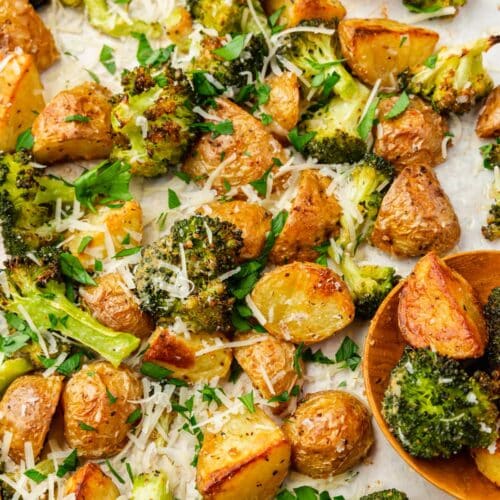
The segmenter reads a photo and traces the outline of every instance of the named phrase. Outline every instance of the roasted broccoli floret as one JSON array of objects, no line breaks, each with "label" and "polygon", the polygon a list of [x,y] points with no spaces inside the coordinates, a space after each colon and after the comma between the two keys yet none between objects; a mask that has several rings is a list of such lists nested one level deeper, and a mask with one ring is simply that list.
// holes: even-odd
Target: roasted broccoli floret
[{"label": "roasted broccoli floret", "polygon": [[168,235],[144,249],[135,274],[138,295],[145,310],[150,313],[161,323],[172,323],[178,316],[194,330],[208,332],[227,331],[231,328],[230,315],[234,300],[228,290],[227,282],[220,279],[221,275],[237,267],[237,260],[242,244],[241,232],[233,224],[208,217],[194,216],[188,219],[176,222]]},{"label": "roasted broccoli floret", "polygon": [[[500,166],[494,166],[494,180],[491,189],[491,195],[493,199],[486,221],[486,225],[482,227],[482,233],[485,238],[492,241],[497,240],[500,236]],[[495,144],[499,152],[500,154],[500,145]]]},{"label": "roasted broccoli floret", "polygon": [[387,489],[362,496],[359,500],[408,500],[408,496],[405,493],[395,489]]},{"label": "roasted broccoli floret", "polygon": [[500,370],[500,287],[496,287],[492,291],[484,308],[484,314],[487,326],[489,339],[486,354],[489,366],[491,370]]},{"label": "roasted broccoli floret", "polygon": [[124,93],[118,96],[111,118],[115,144],[110,157],[125,161],[130,165],[133,174],[149,177],[165,174],[169,167],[175,166],[181,162],[197,137],[197,133],[192,126],[198,121],[198,116],[192,109],[194,95],[187,79],[180,70],[175,70],[167,64],[160,66],[140,66],[131,71],[124,71],[122,78]]},{"label": "roasted broccoli floret", "polygon": [[407,347],[402,357],[392,372],[382,405],[382,412],[393,434],[400,442],[404,449],[414,456],[423,458],[448,457],[458,453],[465,447],[487,447],[497,439],[496,423],[498,416],[498,411],[490,396],[474,377],[470,377],[457,361],[440,355],[427,349],[412,349]]},{"label": "roasted broccoli floret", "polygon": [[140,474],[134,477],[131,500],[173,500],[173,496],[169,490],[169,482],[165,472],[156,471],[156,472]]},{"label": "roasted broccoli floret", "polygon": [[500,36],[492,36],[488,38],[483,38],[463,47],[443,48],[436,54],[436,60],[425,64],[411,71],[411,76],[408,86],[408,90],[429,100],[439,112],[452,112],[461,114],[471,110],[475,103],[486,96],[493,89],[493,82],[483,65],[483,53],[496,44],[500,42]]},{"label": "roasted broccoli floret", "polygon": [[495,166],[500,168],[500,138],[497,138],[496,143],[487,144],[480,147],[480,151],[483,159],[483,167],[489,170],[494,170]]},{"label": "roasted broccoli floret", "polygon": [[403,0],[403,4],[412,12],[434,12],[442,9],[448,7],[460,7],[466,4],[467,0]]}]

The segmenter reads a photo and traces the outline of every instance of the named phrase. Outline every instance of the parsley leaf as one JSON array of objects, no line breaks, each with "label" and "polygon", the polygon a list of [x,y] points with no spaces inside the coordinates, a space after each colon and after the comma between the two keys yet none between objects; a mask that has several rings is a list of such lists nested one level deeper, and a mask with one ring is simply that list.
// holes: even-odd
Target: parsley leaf
[{"label": "parsley leaf", "polygon": [[78,424],[80,429],[84,430],[85,431],[96,431],[96,428],[93,427],[81,421]]},{"label": "parsley leaf", "polygon": [[142,417],[142,412],[140,408],[137,408],[129,414],[126,420],[126,423],[132,425],[139,421]]},{"label": "parsley leaf", "polygon": [[251,181],[250,184],[261,196],[265,197],[267,192],[267,186],[268,178],[271,172],[272,168],[271,166],[262,176],[262,177],[254,181]]},{"label": "parsley leaf", "polygon": [[271,29],[271,34],[273,35],[278,33],[282,31],[285,27],[285,25],[277,25],[277,23],[281,15],[285,9],[285,6],[282,6],[271,14],[268,19],[268,24]]},{"label": "parsley leaf", "polygon": [[136,57],[140,65],[144,66],[148,64],[148,61],[153,54],[153,50],[145,34],[141,33],[134,32],[130,34],[134,37],[134,38],[138,40],[138,44],[137,48]]},{"label": "parsley leaf", "polygon": [[99,60],[101,63],[107,70],[110,74],[114,75],[116,72],[116,64],[114,58],[114,52],[112,48],[104,43],[100,53]]},{"label": "parsley leaf", "polygon": [[[213,401],[217,403],[219,405],[223,403],[217,394],[218,387],[212,387],[206,384],[203,388],[204,389],[199,390],[198,392],[202,394],[202,400],[209,403]],[[221,390],[223,393],[223,389],[218,389]]]},{"label": "parsley leaf", "polygon": [[105,462],[108,467],[110,471],[113,475],[121,484],[125,484],[125,482],[124,480],[113,467],[108,458],[107,460],[106,458]]},{"label": "parsley leaf", "polygon": [[56,371],[62,375],[69,376],[78,370],[79,370],[83,356],[82,352],[77,352],[66,359],[58,366]]},{"label": "parsley leaf", "polygon": [[293,358],[293,367],[298,376],[301,377],[302,375],[302,367],[300,361],[301,361],[302,353],[304,348],[304,344],[302,341],[296,348]]},{"label": "parsley leaf", "polygon": [[194,89],[196,93],[203,96],[210,97],[218,95],[220,92],[207,78],[206,74],[202,71],[195,71],[192,75],[192,81]]},{"label": "parsley leaf", "polygon": [[343,362],[345,366],[350,368],[353,372],[357,368],[361,360],[361,358],[358,352],[359,348],[358,345],[347,336],[346,336],[343,341],[341,345],[335,355],[335,359],[337,363]]},{"label": "parsley leaf", "polygon": [[157,380],[162,380],[166,378],[173,373],[172,370],[170,370],[154,363],[146,361],[141,365],[140,372],[144,375]]},{"label": "parsley leaf", "polygon": [[79,114],[74,114],[76,115],[70,115],[65,117],[64,121],[67,122],[76,122],[87,123],[91,121],[90,117]]},{"label": "parsley leaf", "polygon": [[34,142],[34,138],[31,131],[31,127],[20,134],[17,138],[15,149],[17,153],[18,152],[22,150],[30,150],[33,148]]},{"label": "parsley leaf", "polygon": [[357,129],[358,133],[363,140],[366,141],[375,123],[376,117],[376,111],[380,100],[377,96],[371,103],[366,112],[364,116],[360,122]]},{"label": "parsley leaf", "polygon": [[318,363],[323,364],[334,364],[337,362],[323,354],[320,348],[317,351],[313,352],[311,348],[309,348],[302,352],[302,359],[305,361],[309,361]]},{"label": "parsley leaf", "polygon": [[110,404],[115,404],[117,400],[117,397],[113,395],[107,387],[106,388],[106,393],[108,400]]},{"label": "parsley leaf", "polygon": [[285,402],[289,401],[290,397],[294,397],[298,395],[300,391],[300,387],[298,385],[294,385],[290,392],[286,391],[286,390],[280,394],[273,397],[268,400],[270,403],[273,402]]},{"label": "parsley leaf", "polygon": [[431,69],[433,69],[435,68],[438,57],[438,55],[437,54],[433,54],[429,56],[424,63],[425,66]]},{"label": "parsley leaf", "polygon": [[212,132],[212,138],[216,138],[222,135],[230,135],[234,133],[234,129],[232,121],[226,119],[222,121],[216,123],[210,122],[196,123],[192,125],[192,128],[197,128],[205,132]]},{"label": "parsley leaf", "polygon": [[68,472],[75,471],[78,465],[78,460],[77,451],[75,448],[64,460],[58,468],[56,473],[57,477],[62,478]]},{"label": "parsley leaf", "polygon": [[410,104],[410,98],[404,90],[389,112],[385,115],[384,119],[392,119],[397,117],[403,113],[407,109]]},{"label": "parsley leaf", "polygon": [[250,391],[250,392],[238,398],[244,405],[248,410],[251,413],[255,413],[256,409],[255,410],[254,400],[254,396],[253,391]]},{"label": "parsley leaf", "polygon": [[181,203],[177,194],[175,191],[169,188],[168,191],[168,208],[172,210],[181,206]]},{"label": "parsley leaf", "polygon": [[134,255],[138,253],[142,250],[142,246],[137,246],[130,248],[124,249],[117,253],[113,256],[113,259],[117,259],[132,255]]},{"label": "parsley leaf", "polygon": [[93,239],[93,237],[88,235],[83,237],[78,247],[77,251],[78,253],[82,253],[87,247]]},{"label": "parsley leaf", "polygon": [[182,180],[187,184],[189,184],[191,181],[191,177],[186,172],[182,171],[175,171],[174,174],[177,177]]},{"label": "parsley leaf", "polygon": [[302,152],[305,147],[315,136],[317,132],[308,132],[304,134],[299,134],[297,127],[296,127],[289,132],[288,137],[291,143],[297,151]]},{"label": "parsley leaf", "polygon": [[47,479],[48,476],[39,472],[38,470],[34,469],[29,469],[24,472],[24,475],[33,481],[37,484],[39,484]]},{"label": "parsley leaf", "polygon": [[212,51],[213,53],[227,61],[232,61],[238,58],[245,47],[247,35],[236,35],[225,45]]},{"label": "parsley leaf", "polygon": [[79,283],[86,285],[96,285],[96,283],[83,267],[79,259],[70,253],[65,252],[60,254],[59,259],[62,274],[66,276]]}]

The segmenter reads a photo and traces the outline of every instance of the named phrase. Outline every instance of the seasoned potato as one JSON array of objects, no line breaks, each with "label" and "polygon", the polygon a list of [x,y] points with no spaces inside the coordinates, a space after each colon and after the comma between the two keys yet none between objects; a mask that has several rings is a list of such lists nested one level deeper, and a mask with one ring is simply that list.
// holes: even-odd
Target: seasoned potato
[{"label": "seasoned potato", "polygon": [[229,372],[232,359],[231,349],[219,349],[197,356],[197,352],[221,342],[228,342],[224,335],[213,333],[206,333],[176,334],[166,328],[158,327],[154,332],[149,341],[149,346],[144,355],[144,361],[149,361],[165,367],[172,371],[172,377],[192,382],[203,380],[208,380],[214,377],[224,378]]},{"label": "seasoned potato", "polygon": [[171,12],[166,20],[166,26],[165,24],[166,33],[172,41],[174,43],[183,50],[189,50],[190,39],[189,35],[192,30],[192,19],[190,14],[186,8],[181,6],[177,6]]},{"label": "seasoned potato", "polygon": [[499,487],[500,487],[500,438],[496,443],[496,447],[494,453],[490,453],[489,449],[481,448],[472,449],[471,453],[478,469],[482,474]]},{"label": "seasoned potato", "polygon": [[30,128],[37,114],[42,111],[45,105],[40,78],[32,56],[23,53],[19,54],[14,52],[7,55],[0,61],[0,65],[5,65],[0,73],[0,151],[14,151],[18,137],[21,133]]},{"label": "seasoned potato", "polygon": [[410,96],[410,104],[404,112],[396,118],[390,119],[385,118],[399,98],[395,96],[390,98],[381,100],[378,109],[379,124],[374,145],[374,152],[393,164],[398,173],[408,166],[422,166],[433,167],[441,163],[445,160],[443,156],[443,141],[448,128],[446,120],[429,105],[416,96]]},{"label": "seasoned potato", "polygon": [[398,309],[398,321],[400,330],[405,340],[415,348],[430,348],[443,355],[457,359],[476,358],[483,356],[487,341],[487,333],[481,305],[469,283],[459,274],[446,265],[435,253],[431,252],[419,260],[404,286],[401,292]]},{"label": "seasoned potato", "polygon": [[80,290],[80,296],[84,306],[86,306],[95,318],[101,323],[117,331],[132,333],[141,338],[145,338],[151,334],[154,329],[154,324],[150,317],[141,310],[138,300],[126,285],[119,273],[112,273],[106,275],[100,276],[95,279],[97,286],[88,286]]},{"label": "seasoned potato", "polygon": [[[93,270],[96,259],[102,260],[109,256],[107,251],[106,234],[99,228],[105,225],[110,236],[116,253],[125,249],[141,245],[143,229],[141,205],[135,200],[124,202],[120,208],[111,208],[104,206],[97,207],[96,213],[91,213],[83,220],[96,228],[96,231],[84,231],[68,232],[65,237],[75,236],[66,244],[69,251],[78,257],[86,270]],[[77,252],[82,241],[85,237],[91,237],[92,239],[82,252]]]},{"label": "seasoned potato", "polygon": [[349,292],[345,284],[337,274],[330,269],[315,263],[294,262],[274,269],[263,276],[256,284],[251,294],[251,298],[255,306],[263,317],[259,319],[268,332],[278,338],[296,343],[312,344],[326,339],[352,322],[354,317],[354,306]]},{"label": "seasoned potato", "polygon": [[8,0],[0,2],[0,52],[9,52],[19,47],[26,53],[32,55],[39,70],[42,71],[52,65],[59,57],[59,53],[56,47],[52,34],[32,7],[28,0]]},{"label": "seasoned potato", "polygon": [[[215,138],[210,133],[204,134],[183,166],[183,170],[203,185],[211,175],[215,175],[212,186],[221,194],[226,193],[225,182],[234,187],[245,185],[262,177],[265,172],[273,165],[273,157],[278,159],[284,164],[286,160],[285,152],[280,144],[266,129],[260,121],[229,100],[220,98],[217,102],[218,107],[211,112],[223,120],[230,120],[233,124],[234,132],[229,135],[221,135]],[[223,160],[224,165],[221,171],[217,170]]]},{"label": "seasoned potato", "polygon": [[265,0],[263,3],[267,14],[270,15],[277,10],[284,7],[283,13],[280,15],[279,24],[284,24],[290,27],[297,26],[301,21],[314,19],[331,20],[340,20],[346,15],[346,11],[340,0]]},{"label": "seasoned potato", "polygon": [[112,148],[111,125],[111,106],[109,100],[111,95],[108,89],[97,84],[88,82],[71,89],[62,91],[53,98],[42,112],[34,121],[32,131],[35,141],[33,151],[36,161],[43,163],[53,163],[58,161],[83,159],[88,160],[108,157]]},{"label": "seasoned potato", "polygon": [[282,430],[257,407],[255,413],[233,414],[219,433],[205,432],[203,444],[199,455],[197,467],[197,488],[205,500],[257,500],[274,498],[288,471],[290,460],[290,445]]},{"label": "seasoned potato", "polygon": [[328,240],[338,229],[338,224],[341,213],[341,209],[335,197],[327,194],[326,189],[332,183],[330,179],[313,170],[305,170],[300,173],[300,178],[298,182],[297,193],[288,212],[288,217],[284,227],[277,239],[270,254],[270,261],[276,264],[282,264],[296,260],[303,261],[315,261],[319,254],[314,248]]},{"label": "seasoned potato", "polygon": [[[289,394],[296,385],[300,387],[303,383],[294,367],[294,357],[296,353],[296,348],[293,344],[265,334],[250,332],[246,333],[240,333],[235,337],[235,341],[246,341],[265,336],[265,340],[251,345],[235,348],[234,353],[236,359],[250,379],[253,385],[265,399],[270,399],[287,391]],[[273,409],[274,413],[281,414],[288,406],[293,397],[289,401],[278,404]],[[303,370],[303,361],[299,361]]]},{"label": "seasoned potato", "polygon": [[9,454],[10,458],[16,462],[25,459],[25,442],[31,442],[34,456],[36,459],[41,451],[62,391],[63,376],[24,375],[13,381],[4,394],[0,404],[0,443],[5,432],[12,432],[12,439]]},{"label": "seasoned potato", "polygon": [[346,19],[340,22],[338,29],[341,45],[342,54],[355,75],[359,77],[366,84],[373,85],[380,78],[382,87],[393,88],[397,86],[397,78],[400,73],[409,68],[423,63],[433,52],[435,46],[439,39],[439,35],[435,31],[402,23],[387,19]]},{"label": "seasoned potato", "polygon": [[315,478],[324,478],[329,476],[343,473],[357,464],[366,456],[374,441],[373,432],[370,416],[367,408],[360,400],[346,392],[340,391],[323,391],[308,395],[304,401],[300,403],[296,411],[283,426],[283,430],[292,443],[292,466],[299,472]]},{"label": "seasoned potato", "polygon": [[65,487],[65,495],[69,495],[74,494],[74,500],[113,500],[119,497],[120,493],[118,489],[110,478],[102,472],[101,468],[97,464],[89,462],[77,470],[67,481]]},{"label": "seasoned potato", "polygon": [[480,112],[476,126],[476,132],[479,137],[484,138],[491,138],[500,137],[500,86],[497,86],[490,94]]},{"label": "seasoned potato", "polygon": [[382,202],[371,237],[372,244],[388,253],[403,257],[413,257],[422,255],[431,250],[441,254],[445,253],[453,248],[458,242],[460,235],[460,228],[458,220],[453,208],[447,196],[442,189],[436,176],[430,167],[420,166],[412,166],[404,169],[393,183]]},{"label": "seasoned potato", "polygon": [[[112,456],[121,450],[127,439],[127,434],[133,426],[127,420],[131,413],[140,406],[132,401],[142,398],[142,387],[136,375],[127,368],[115,368],[108,362],[99,361],[85,365],[69,379],[64,390],[62,399],[64,414],[64,433],[66,440],[71,448],[76,448],[79,456],[87,458],[102,458]],[[85,430],[82,426],[86,428],[88,426],[94,429]]]}]

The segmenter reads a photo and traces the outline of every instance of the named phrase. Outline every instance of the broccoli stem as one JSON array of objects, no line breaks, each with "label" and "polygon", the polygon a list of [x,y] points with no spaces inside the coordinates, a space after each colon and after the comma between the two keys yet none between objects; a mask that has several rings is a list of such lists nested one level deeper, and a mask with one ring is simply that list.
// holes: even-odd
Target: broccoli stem
[{"label": "broccoli stem", "polygon": [[147,473],[138,475],[134,478],[133,485],[133,489],[131,499],[134,500],[173,500],[173,497],[168,488],[168,477],[162,472],[155,472],[153,473]]},{"label": "broccoli stem", "polygon": [[33,370],[33,367],[29,360],[22,358],[16,358],[14,359],[9,359],[5,360],[0,366],[0,394],[2,394],[7,388],[16,378],[25,374]]}]

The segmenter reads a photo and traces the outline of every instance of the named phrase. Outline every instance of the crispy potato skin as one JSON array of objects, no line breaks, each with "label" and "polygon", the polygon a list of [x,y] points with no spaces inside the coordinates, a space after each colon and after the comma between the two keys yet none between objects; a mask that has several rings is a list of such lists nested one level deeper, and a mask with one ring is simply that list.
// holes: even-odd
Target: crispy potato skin
[{"label": "crispy potato skin", "polygon": [[270,229],[272,214],[259,205],[239,200],[224,202],[216,202],[203,206],[199,211],[200,213],[226,221],[230,222],[242,231],[243,243],[243,247],[240,252],[240,256],[241,260],[250,260],[259,257],[265,244],[266,236]]},{"label": "crispy potato skin", "polygon": [[32,125],[37,113],[41,112],[45,106],[41,82],[38,71],[32,56],[24,53],[19,54],[12,52],[4,57],[10,58],[0,73],[0,151],[13,151],[16,145],[17,137]]},{"label": "crispy potato skin", "polygon": [[497,440],[495,453],[490,453],[486,448],[480,448],[472,449],[471,453],[478,469],[482,474],[499,487],[500,487],[500,440]]},{"label": "crispy potato skin", "polygon": [[346,392],[338,391],[323,391],[308,395],[293,414],[283,426],[283,430],[292,443],[292,467],[298,471],[314,478],[325,478],[331,475],[341,474],[359,463],[368,453],[374,441],[373,432],[370,416],[367,408],[360,400]]},{"label": "crispy potato skin", "polygon": [[305,170],[300,173],[297,193],[292,203],[285,226],[276,241],[270,254],[270,261],[275,264],[284,264],[295,260],[302,261],[313,261],[320,255],[314,248],[329,239],[338,229],[338,224],[341,213],[341,209],[335,197],[327,194],[326,190],[332,181],[312,170]]},{"label": "crispy potato skin", "polygon": [[2,440],[4,433],[8,431],[12,432],[12,441],[9,451],[9,455],[12,460],[19,462],[25,458],[24,443],[30,440],[35,460],[41,451],[62,391],[63,377],[57,375],[46,377],[39,375],[26,375],[18,378],[7,388],[0,403],[0,441]]},{"label": "crispy potato skin", "polygon": [[447,266],[435,253],[431,252],[418,261],[401,292],[398,309],[398,321],[400,330],[405,340],[414,347],[419,348],[429,347],[442,355],[457,359],[480,358],[484,353],[488,338],[481,305],[469,283],[459,274]]},{"label": "crispy potato skin", "polygon": [[113,273],[102,276],[100,276],[95,279],[97,286],[88,286],[79,292],[83,303],[97,320],[101,323],[117,331],[132,333],[143,339],[149,336],[154,331],[154,324],[150,317],[140,309],[138,301],[127,287],[119,273]]},{"label": "crispy potato skin", "polygon": [[346,15],[346,11],[340,0],[265,0],[263,4],[267,14],[270,15],[277,10],[284,6],[285,8],[279,20],[279,24],[285,24],[289,27],[297,26],[301,21],[314,19],[331,20],[340,20]]},{"label": "crispy potato skin", "polygon": [[456,215],[448,197],[442,189],[436,176],[430,167],[418,166],[412,166],[404,169],[393,183],[382,202],[371,237],[372,244],[384,251],[400,257],[412,257],[419,256],[431,251],[443,254],[449,251],[457,244],[460,237],[460,226]]},{"label": "crispy potato skin", "polygon": [[208,380],[214,377],[225,378],[229,372],[232,359],[231,349],[219,349],[197,357],[195,353],[208,345],[214,344],[216,339],[227,342],[226,338],[221,334],[209,333],[191,333],[189,337],[174,333],[166,328],[158,327],[153,333],[149,341],[149,347],[144,356],[144,361],[149,361],[172,370],[172,377],[182,379],[192,383],[202,380]]},{"label": "crispy potato skin", "polygon": [[273,165],[273,157],[278,159],[283,163],[287,162],[285,152],[281,145],[263,125],[260,121],[227,99],[218,98],[217,103],[218,107],[210,112],[222,119],[233,121],[234,133],[230,135],[222,135],[213,139],[211,133],[204,134],[183,166],[183,170],[195,179],[200,179],[199,183],[204,184],[206,180],[221,164],[221,158],[224,158],[224,167],[217,175],[213,183],[213,187],[220,194],[225,194],[224,179],[233,187],[241,186],[258,179]]},{"label": "crispy potato skin", "polygon": [[[63,392],[64,426],[64,433],[66,440],[71,448],[77,448],[79,456],[87,458],[102,458],[112,456],[121,450],[127,439],[127,433],[131,430],[132,426],[126,422],[127,418],[139,405],[129,402],[142,398],[142,387],[136,375],[127,368],[115,368],[109,363],[100,361],[85,365],[69,379]],[[94,428],[94,431],[83,430],[80,426],[82,422]],[[107,389],[117,399],[115,403],[111,403],[107,393]]]},{"label": "crispy potato skin", "polygon": [[326,339],[352,322],[354,315],[354,306],[349,292],[345,284],[335,272],[316,263],[295,262],[274,269],[266,274],[258,281],[251,294],[251,299],[267,321],[263,325],[270,334],[280,339],[296,343],[312,344]]},{"label": "crispy potato skin", "polygon": [[[34,121],[32,131],[35,141],[33,152],[36,160],[44,164],[62,161],[68,161],[81,159],[88,160],[108,157],[112,149],[111,126],[111,106],[109,100],[111,96],[109,90],[96,83],[87,82],[69,90],[65,90],[56,95]],[[73,121],[65,121],[68,116],[80,115],[89,118],[89,122]]]},{"label": "crispy potato skin", "polygon": [[75,494],[75,500],[113,500],[119,497],[120,493],[118,489],[110,478],[102,472],[101,468],[97,464],[89,462],[77,470],[67,481],[65,487],[65,495]]},{"label": "crispy potato skin", "polygon": [[494,138],[500,136],[500,86],[497,86],[489,95],[483,107],[480,112],[476,126],[476,132],[479,137],[484,138]]},{"label": "crispy potato skin", "polygon": [[410,96],[410,105],[401,115],[393,119],[384,118],[398,100],[398,95],[390,98],[381,100],[378,109],[379,124],[374,145],[374,152],[392,163],[399,174],[407,166],[422,166],[433,167],[443,162],[442,145],[445,134],[448,130],[446,120],[421,99],[415,96]]},{"label": "crispy potato skin", "polygon": [[197,487],[204,499],[209,500],[266,500],[274,498],[288,471],[290,460],[290,445],[282,430],[259,409],[257,408],[254,414],[248,413],[232,415],[221,431],[215,434],[206,431],[197,466]]},{"label": "crispy potato skin", "polygon": [[[365,83],[373,86],[377,80],[381,79],[381,88],[394,88],[399,74],[408,68],[422,64],[433,52],[435,46],[439,39],[439,35],[434,31],[401,23],[387,19],[346,19],[340,22],[338,29],[341,45],[342,54],[355,75]],[[405,43],[401,43],[405,36]]]},{"label": "crispy potato skin", "polygon": [[59,59],[59,53],[57,49],[52,35],[50,31],[45,25],[28,0],[9,0],[0,2],[0,25],[2,28],[0,31],[0,52],[9,52],[20,46],[25,53],[32,55],[39,70],[42,71],[52,65],[55,61]]}]

